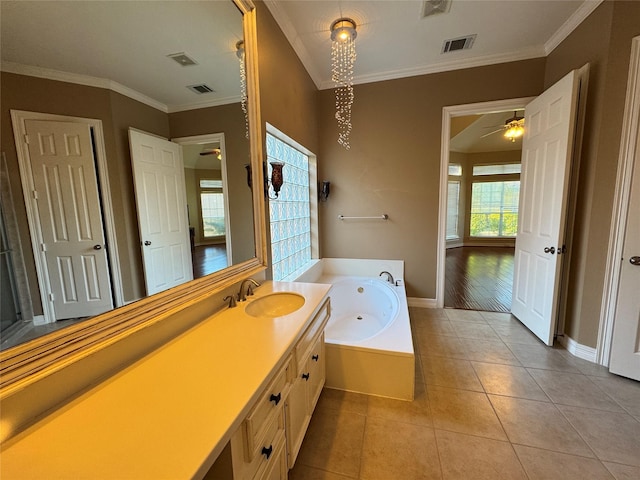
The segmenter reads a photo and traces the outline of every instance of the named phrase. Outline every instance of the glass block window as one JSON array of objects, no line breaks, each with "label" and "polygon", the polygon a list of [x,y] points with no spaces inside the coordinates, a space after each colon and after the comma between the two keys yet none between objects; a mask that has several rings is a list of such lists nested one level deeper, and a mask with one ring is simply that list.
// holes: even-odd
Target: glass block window
[{"label": "glass block window", "polygon": [[482,165],[477,165],[473,166],[473,175],[476,176],[490,175],[513,174],[521,174],[521,164],[504,164]]},{"label": "glass block window", "polygon": [[462,166],[459,164],[449,164],[448,169],[448,175],[451,176],[462,176]]},{"label": "glass block window", "polygon": [[447,217],[446,232],[446,240],[450,240],[459,239],[460,237],[458,230],[459,216],[460,181],[449,181],[448,184]]},{"label": "glass block window", "polygon": [[470,236],[475,237],[515,237],[517,232],[518,209],[520,181],[506,181],[502,182],[473,182],[472,187],[470,222]]},{"label": "glass block window", "polygon": [[[309,157],[303,153],[267,132],[267,157],[269,163],[276,161],[284,163],[283,172],[284,183],[277,199],[269,199],[269,207],[271,238],[272,272],[273,281],[281,280],[307,264],[311,259],[310,185],[309,176]],[[269,164],[269,177],[272,169]],[[274,196],[272,191],[269,196]]]}]

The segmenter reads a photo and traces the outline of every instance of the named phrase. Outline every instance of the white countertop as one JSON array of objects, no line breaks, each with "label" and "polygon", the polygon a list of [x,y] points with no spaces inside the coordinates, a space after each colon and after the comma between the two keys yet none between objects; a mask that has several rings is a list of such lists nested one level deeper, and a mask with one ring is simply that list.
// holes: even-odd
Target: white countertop
[{"label": "white countertop", "polygon": [[81,396],[1,446],[0,475],[3,479],[154,479],[185,479],[202,474],[202,468],[218,456],[275,370],[280,367],[329,291],[330,285],[298,283],[266,282],[248,302],[272,291],[293,291],[305,296],[305,304],[295,313],[272,319],[256,318],[244,314],[243,302],[236,308],[223,310]]}]

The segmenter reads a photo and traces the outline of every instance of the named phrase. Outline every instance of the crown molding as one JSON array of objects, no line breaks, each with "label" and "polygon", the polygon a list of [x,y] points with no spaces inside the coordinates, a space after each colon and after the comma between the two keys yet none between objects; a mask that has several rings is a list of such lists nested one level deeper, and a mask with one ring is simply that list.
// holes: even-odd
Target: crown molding
[{"label": "crown molding", "polygon": [[[422,65],[405,69],[394,70],[372,74],[355,76],[353,84],[363,84],[429,74],[440,73],[444,72],[511,62],[532,59],[546,56],[544,52],[541,48],[532,48],[525,50],[503,54],[490,55],[468,59],[463,59],[435,64]],[[319,88],[322,90],[334,88],[334,83],[329,80],[322,82]]]},{"label": "crown molding", "polygon": [[580,6],[547,41],[544,46],[545,54],[548,55],[563,41],[601,4],[605,0],[585,0]]},{"label": "crown molding", "polygon": [[[305,68],[307,72],[318,89],[322,89],[323,82],[322,77],[316,69],[311,56],[301,40],[294,25],[286,13],[282,10],[277,2],[273,0],[262,0],[268,9]],[[327,29],[327,38],[329,38],[329,32]]]},{"label": "crown molding", "polygon": [[165,113],[172,113],[217,106],[240,102],[240,96],[233,96],[202,102],[192,103],[177,105],[167,105],[119,83],[108,79],[60,71],[46,68],[3,61],[0,68],[4,72],[41,78],[99,88],[110,90],[121,94]]}]

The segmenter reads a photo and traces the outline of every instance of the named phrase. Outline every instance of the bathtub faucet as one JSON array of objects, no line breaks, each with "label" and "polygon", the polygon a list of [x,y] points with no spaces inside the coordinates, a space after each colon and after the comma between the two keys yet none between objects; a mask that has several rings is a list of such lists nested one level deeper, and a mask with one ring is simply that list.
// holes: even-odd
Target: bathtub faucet
[{"label": "bathtub faucet", "polygon": [[387,271],[383,271],[378,275],[380,276],[387,275],[387,282],[388,280],[391,284],[395,284],[394,279],[391,273]]}]

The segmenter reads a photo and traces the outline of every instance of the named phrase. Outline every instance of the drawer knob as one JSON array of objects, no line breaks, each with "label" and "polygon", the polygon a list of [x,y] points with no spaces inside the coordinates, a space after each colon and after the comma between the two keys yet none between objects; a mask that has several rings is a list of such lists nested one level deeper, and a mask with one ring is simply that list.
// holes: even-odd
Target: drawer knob
[{"label": "drawer knob", "polygon": [[271,455],[273,451],[273,446],[271,445],[267,448],[268,447],[263,447],[261,453],[266,456],[267,461]]},{"label": "drawer knob", "polygon": [[301,377],[307,381],[309,380],[309,378],[310,374],[308,373],[303,373]]},{"label": "drawer knob", "polygon": [[273,394],[272,393],[269,400],[275,403],[276,407],[278,405],[281,400],[281,393],[280,391],[277,395]]},{"label": "drawer knob", "polygon": [[312,361],[313,360],[317,362],[319,359],[319,355],[315,354],[317,355],[313,355],[312,357]]}]

